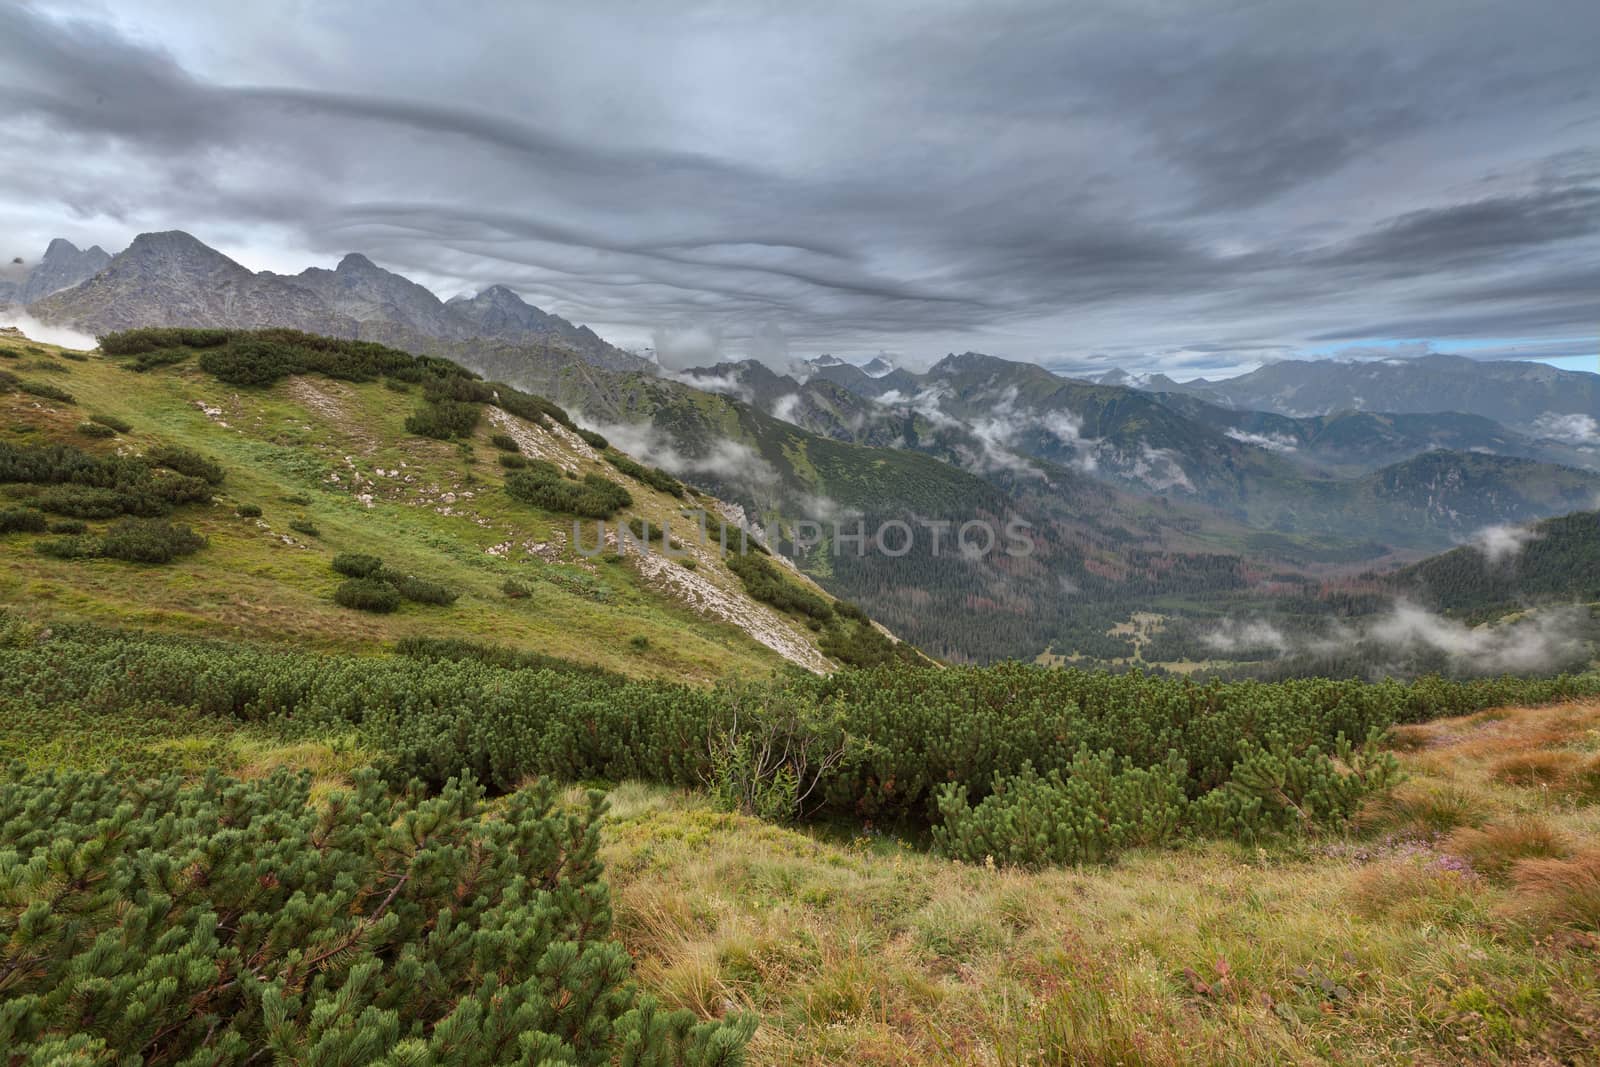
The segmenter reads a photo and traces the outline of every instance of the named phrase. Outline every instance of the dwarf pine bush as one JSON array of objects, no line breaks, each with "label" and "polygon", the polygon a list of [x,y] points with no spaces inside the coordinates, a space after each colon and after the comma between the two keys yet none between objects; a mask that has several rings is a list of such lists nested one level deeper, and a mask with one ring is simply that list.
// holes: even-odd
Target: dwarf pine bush
[{"label": "dwarf pine bush", "polygon": [[149,457],[95,455],[66,444],[18,446],[0,442],[0,483],[20,483],[43,486],[36,502],[44,511],[85,519],[108,518],[123,514],[150,517],[166,515],[177,505],[210,502],[212,486],[206,478],[161,468]]},{"label": "dwarf pine bush", "polygon": [[[658,490],[680,498],[685,495],[685,486],[675,478],[660,469],[646,466],[621,453],[607,450],[603,453],[606,461],[623,473],[635,478],[647,485]],[[605,445],[595,446],[605,448]]]},{"label": "dwarf pine bush", "polygon": [[0,1046],[16,1063],[246,1064],[260,1062],[469,1065],[540,1064],[736,1065],[754,1021],[698,1022],[687,1012],[663,1012],[629,984],[630,957],[612,938],[609,896],[596,855],[603,800],[593,792],[583,810],[559,811],[548,783],[520,790],[490,812],[478,787],[451,781],[433,798],[389,792],[372,772],[358,773],[353,789],[310,803],[310,776],[280,770],[266,779],[244,783],[213,774],[193,785],[175,775],[131,785],[102,774],[10,775],[0,786],[0,927],[8,932],[0,947]]},{"label": "dwarf pine bush", "polygon": [[596,474],[588,474],[576,482],[564,478],[560,469],[547,461],[530,460],[525,469],[514,471],[506,477],[505,487],[508,494],[521,502],[552,511],[596,519],[606,519],[633,503],[631,494],[619,484]]},{"label": "dwarf pine bush", "polygon": [[339,553],[334,556],[331,565],[333,570],[348,577],[357,578],[368,577],[383,569],[383,559],[369,554],[355,553]]},{"label": "dwarf pine bush", "polygon": [[[1018,863],[1077,861],[1171,838],[1173,808],[1180,812],[1177,832],[1252,838],[1340,824],[1361,801],[1394,782],[1394,764],[1371,743],[1350,746],[1342,738],[1374,738],[1393,723],[1514,703],[1535,703],[1600,693],[1600,674],[1477,682],[1367,683],[1323,680],[1192,684],[1187,680],[1008,666],[929,669],[900,665],[762,682],[753,692],[624,679],[531,655],[459,642],[410,639],[399,656],[312,656],[227,643],[117,634],[57,623],[46,639],[0,650],[0,695],[36,715],[62,705],[90,711],[152,704],[235,718],[357,729],[393,782],[419,779],[436,788],[468,772],[493,791],[511,791],[532,775],[569,781],[634,779],[743,797],[739,806],[771,811],[791,774],[806,796],[800,817],[825,814],[943,824],[950,854]],[[345,583],[374,582],[391,605],[401,601],[392,584],[368,578]],[[1037,829],[1047,821],[1067,827],[1059,836]],[[1085,811],[1098,820],[1082,830]]]},{"label": "dwarf pine bush", "polygon": [[125,518],[113,524],[106,531],[100,543],[99,555],[131,562],[158,564],[166,563],[178,557],[193,554],[206,544],[205,538],[186,525],[151,519]]},{"label": "dwarf pine bush", "polygon": [[1175,754],[1161,765],[1147,768],[1124,766],[1110,752],[1094,753],[1080,748],[1065,772],[1056,768],[1041,777],[1027,761],[1018,775],[996,779],[991,793],[974,808],[968,806],[966,785],[947,785],[936,797],[943,823],[932,830],[935,848],[947,855],[973,863],[991,860],[1002,865],[1033,866],[1101,862],[1126,846],[1163,844],[1171,840],[1182,825],[1187,804],[1185,764]]},{"label": "dwarf pine bush", "polygon": [[333,598],[336,603],[347,608],[382,614],[391,613],[399,608],[402,600],[400,592],[392,583],[373,577],[356,577],[342,582],[335,590]]},{"label": "dwarf pine bush", "polygon": [[0,508],[0,534],[14,533],[18,532],[41,533],[47,529],[48,523],[43,512],[32,508]]}]

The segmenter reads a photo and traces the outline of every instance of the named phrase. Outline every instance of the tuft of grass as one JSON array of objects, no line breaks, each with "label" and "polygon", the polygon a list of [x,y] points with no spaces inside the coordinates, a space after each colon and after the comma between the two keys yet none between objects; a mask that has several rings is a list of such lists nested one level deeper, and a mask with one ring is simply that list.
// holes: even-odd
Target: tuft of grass
[{"label": "tuft of grass", "polygon": [[1494,822],[1481,829],[1464,828],[1451,835],[1446,844],[1448,851],[1466,860],[1475,871],[1494,877],[1504,877],[1519,861],[1531,859],[1563,858],[1571,854],[1572,847],[1568,837],[1537,816],[1523,815]]},{"label": "tuft of grass", "polygon": [[1526,915],[1544,924],[1574,927],[1592,932],[1600,929],[1600,848],[1593,848],[1568,858],[1525,859],[1512,868],[1512,877],[1519,893],[1519,902]]},{"label": "tuft of grass", "polygon": [[1360,871],[1351,884],[1348,893],[1352,907],[1357,913],[1370,919],[1457,925],[1471,921],[1477,915],[1477,879],[1471,874],[1426,857],[1404,857],[1371,865]]},{"label": "tuft of grass", "polygon": [[1526,787],[1554,787],[1562,783],[1578,766],[1581,758],[1575,753],[1558,750],[1535,750],[1515,753],[1493,763],[1490,776],[1508,784]]},{"label": "tuft of grass", "polygon": [[1489,801],[1479,793],[1448,782],[1414,779],[1400,783],[1392,792],[1377,796],[1367,803],[1356,818],[1357,826],[1364,830],[1385,831],[1406,837],[1433,838],[1462,828],[1482,825],[1490,808]]}]

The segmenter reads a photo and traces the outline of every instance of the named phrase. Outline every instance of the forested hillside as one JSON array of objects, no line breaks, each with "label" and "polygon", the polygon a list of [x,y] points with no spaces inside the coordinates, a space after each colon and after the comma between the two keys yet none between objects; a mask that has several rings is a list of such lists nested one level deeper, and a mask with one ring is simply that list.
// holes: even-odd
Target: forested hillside
[{"label": "forested hillside", "polygon": [[1600,512],[1582,511],[1522,527],[1493,531],[1484,542],[1459,548],[1401,569],[1386,579],[1389,587],[1447,612],[1463,615],[1493,615],[1531,604],[1553,601],[1600,602]]}]

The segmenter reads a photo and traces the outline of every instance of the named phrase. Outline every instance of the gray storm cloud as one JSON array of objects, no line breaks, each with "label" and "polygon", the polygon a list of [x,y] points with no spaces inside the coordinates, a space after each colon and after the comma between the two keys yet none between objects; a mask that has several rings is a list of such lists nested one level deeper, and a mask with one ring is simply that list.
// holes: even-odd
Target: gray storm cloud
[{"label": "gray storm cloud", "polygon": [[497,281],[621,344],[650,344],[670,370],[749,355],[779,366],[791,353],[903,351],[912,365],[958,345],[1061,365],[1098,361],[1196,373],[1249,364],[1326,341],[1514,339],[1550,352],[1592,336],[1600,256],[1600,155],[1595,136],[1593,57],[1600,7],[1583,0],[1464,6],[1455,2],[1239,5],[1213,0],[1058,5],[1041,0],[907,5],[503,5],[451,20],[428,5],[353,6],[334,17],[279,18],[265,5],[94,4],[0,4],[0,133],[22,166],[0,169],[0,229],[29,257],[56,235],[117,247],[142,230],[189,228],[245,262],[280,269],[358,249],[440,291],[476,290]]}]

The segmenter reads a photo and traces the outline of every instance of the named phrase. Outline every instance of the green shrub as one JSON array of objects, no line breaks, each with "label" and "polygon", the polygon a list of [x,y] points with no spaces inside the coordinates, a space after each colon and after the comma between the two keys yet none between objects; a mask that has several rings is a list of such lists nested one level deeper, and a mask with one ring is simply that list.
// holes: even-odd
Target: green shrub
[{"label": "green shrub", "polygon": [[365,578],[373,575],[383,569],[382,558],[366,554],[356,553],[340,553],[335,555],[331,563],[332,569],[346,577]]},{"label": "green shrub", "polygon": [[41,533],[47,529],[47,521],[43,512],[33,508],[8,508],[0,510],[0,534],[23,532],[32,533]]},{"label": "green shrub", "polygon": [[848,666],[862,668],[888,665],[896,662],[919,663],[922,657],[912,645],[894,640],[879,630],[856,608],[856,614],[846,615],[839,602],[834,602],[840,618],[837,623],[827,627],[819,643],[820,650],[825,654]]},{"label": "green shrub", "polygon": [[313,503],[310,497],[302,494],[293,494],[282,498],[283,502],[297,506],[309,506]]},{"label": "green shrub", "polygon": [[246,518],[260,518],[263,513],[259,505],[251,503],[239,504],[236,509],[236,513],[239,517]]},{"label": "green shrub", "polygon": [[107,438],[115,436],[115,431],[111,428],[95,422],[85,421],[76,427],[77,432],[82,435],[95,438]]},{"label": "green shrub", "polygon": [[35,543],[34,548],[38,554],[59,559],[84,559],[97,557],[100,553],[100,542],[94,538],[82,536],[62,536],[43,539]]},{"label": "green shrub", "polygon": [[483,644],[452,638],[448,639],[413,636],[397,640],[395,650],[398,654],[416,659],[455,663],[472,662],[513,671],[551,671],[580,674],[592,678],[602,679],[617,685],[626,684],[627,678],[601,667],[529,650]]},{"label": "green shrub", "polygon": [[400,593],[392,583],[375,578],[350,578],[342,583],[335,589],[334,600],[338,605],[348,608],[377,613],[389,613],[398,609],[402,599]]},{"label": "green shrub", "polygon": [[426,403],[404,421],[406,433],[442,440],[449,440],[470,435],[480,419],[481,409],[477,403],[448,400]]},{"label": "green shrub", "polygon": [[65,444],[56,444],[22,447],[0,443],[0,481],[45,486],[37,498],[42,509],[81,518],[108,518],[120,514],[155,516],[166,514],[179,504],[208,502],[211,498],[210,486],[202,479],[155,470],[144,457],[98,456]]},{"label": "green shrub", "polygon": [[320,538],[320,529],[311,521],[307,519],[296,519],[288,522],[288,528],[305,536],[315,538]]},{"label": "green shrub", "polygon": [[205,539],[187,526],[156,519],[124,518],[108,528],[102,540],[100,555],[131,562],[159,564],[196,552],[206,544]]},{"label": "green shrub", "polygon": [[514,470],[527,468],[529,462],[523,455],[512,453],[498,455],[498,461],[501,466],[505,468]]},{"label": "green shrub", "polygon": [[968,786],[950,783],[935,798],[942,822],[933,829],[933,846],[945,855],[968,862],[1030,867],[1101,862],[1128,845],[1158,845],[1173,839],[1182,824],[1187,803],[1185,765],[1175,754],[1163,765],[1148,768],[1122,767],[1110,752],[1096,754],[1080,748],[1065,772],[1055,768],[1042,777],[1027,760],[1017,776],[995,778],[990,794],[974,807],[968,805]]},{"label": "green shrub", "polygon": [[685,489],[681,482],[665,472],[658,469],[640,464],[623,454],[612,451],[606,451],[604,457],[610,464],[622,472],[658,490],[680,498],[684,495]]},{"label": "green shrub", "polygon": [[50,533],[60,535],[80,535],[85,533],[87,529],[86,524],[80,520],[68,519],[66,520],[58,520],[50,523],[48,529]]},{"label": "green shrub", "polygon": [[501,588],[502,592],[506,597],[514,599],[528,598],[531,594],[532,589],[529,583],[517,578],[507,578]]},{"label": "green shrub", "polygon": [[602,451],[609,449],[610,445],[606,438],[599,433],[579,427],[574,427],[575,432],[582,440],[593,448]]},{"label": "green shrub", "polygon": [[[46,638],[0,647],[0,701],[23,699],[23,707],[166,705],[205,714],[335,725],[357,724],[395,782],[417,777],[436,787],[468,771],[498,791],[540,774],[570,781],[633,778],[682,789],[720,781],[759,808],[784,795],[789,773],[811,788],[803,812],[916,823],[937,816],[948,786],[965,786],[965,810],[976,813],[995,787],[1034,770],[1042,803],[1056,804],[1053,771],[1070,800],[1103,770],[1113,779],[1090,796],[1094,804],[1112,804],[1123,824],[1154,825],[1118,806],[1129,770],[1183,771],[1184,831],[1251,840],[1259,835],[1338,824],[1346,811],[1392,782],[1392,763],[1374,749],[1345,747],[1340,736],[1371,738],[1394,723],[1510,705],[1600,696],[1600,674],[1453,683],[1431,678],[1415,683],[1311,680],[1195,684],[1187,679],[1038,668],[1020,664],[929,669],[898,664],[712,690],[662,681],[631,681],[564,668],[529,653],[422,639],[402,657],[319,655],[189,639],[112,634],[59,623]],[[1071,843],[1074,856],[1154,839],[1142,831]],[[952,852],[1032,862],[1003,842],[962,845],[948,837]],[[1085,773],[1080,753],[1115,764]],[[803,775],[792,753],[809,751]],[[399,591],[377,581],[395,605]],[[987,814],[977,822],[949,824],[992,827]],[[1005,799],[984,812],[1008,811]]]},{"label": "green shrub", "polygon": [[1398,764],[1392,755],[1376,751],[1378,732],[1374,730],[1361,749],[1355,749],[1342,733],[1334,740],[1333,749],[1337,762],[1314,743],[1299,751],[1278,737],[1269,737],[1265,745],[1246,740],[1227,782],[1198,800],[1195,806],[1196,822],[1208,833],[1231,836],[1249,842],[1268,832],[1306,829],[1340,823],[1349,818],[1364,799],[1391,787],[1399,778]]},{"label": "green shrub", "polygon": [[51,384],[21,380],[17,387],[24,393],[70,405],[76,404],[75,398],[69,393]]},{"label": "green shrub", "polygon": [[190,350],[179,348],[153,351],[137,354],[128,364],[129,369],[141,373],[182,362],[191,356]]},{"label": "green shrub", "polygon": [[124,419],[113,415],[101,413],[89,414],[90,421],[109,428],[117,433],[127,433],[132,431],[132,425]]},{"label": "green shrub", "polygon": [[801,586],[783,575],[776,564],[758,555],[736,553],[726,557],[727,566],[740,579],[748,593],[755,599],[784,611],[800,614],[822,623],[833,618],[833,608],[825,597]]},{"label": "green shrub", "polygon": [[651,643],[647,635],[635,635],[629,639],[629,647],[636,652],[642,652],[646,651],[651,647]]},{"label": "green shrub", "polygon": [[200,348],[218,347],[235,335],[235,331],[224,329],[178,327],[144,327],[101,335],[97,340],[100,350],[110,356],[137,355],[175,347]]},{"label": "green shrub", "polygon": [[549,782],[521,790],[490,810],[476,785],[451,783],[435,798],[394,795],[371,773],[358,774],[352,789],[313,804],[310,775],[281,772],[246,783],[211,774],[193,785],[177,774],[129,787],[103,774],[15,775],[0,788],[0,824],[6,827],[7,851],[0,854],[0,926],[25,933],[10,964],[0,1042],[18,1063],[305,1063],[564,1064],[733,1065],[754,1026],[752,1020],[700,1023],[687,1012],[665,1013],[629,986],[630,956],[611,936],[611,906],[597,856],[603,800],[591,792],[586,809],[562,810]]},{"label": "green shrub", "polygon": [[575,484],[569,484],[557,467],[543,460],[530,460],[526,469],[514,472],[506,478],[506,491],[515,499],[547,510],[596,519],[606,519],[633,502],[630,494],[618,484],[595,474],[589,474]]},{"label": "green shrub", "polygon": [[459,592],[439,583],[407,575],[397,575],[389,579],[403,597],[413,602],[444,606],[453,604],[459,596]]},{"label": "green shrub", "polygon": [[520,446],[516,440],[508,434],[500,433],[491,434],[490,443],[496,448],[506,452],[513,453],[520,452]]},{"label": "green shrub", "polygon": [[201,479],[211,485],[220,485],[225,479],[225,470],[215,461],[207,458],[192,450],[179,446],[165,445],[156,447],[147,453],[146,458],[154,466],[166,468],[187,476]]},{"label": "green shrub", "polygon": [[76,485],[49,486],[40,493],[37,499],[39,506],[48,512],[86,519],[103,519],[115,517],[128,511],[127,500],[124,494],[115,489]]}]

